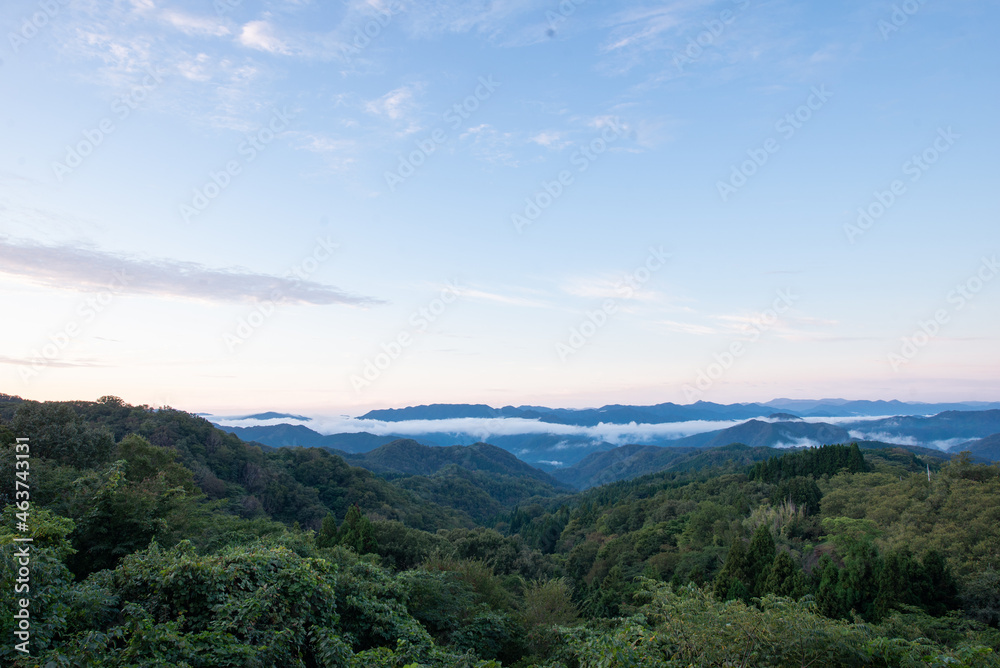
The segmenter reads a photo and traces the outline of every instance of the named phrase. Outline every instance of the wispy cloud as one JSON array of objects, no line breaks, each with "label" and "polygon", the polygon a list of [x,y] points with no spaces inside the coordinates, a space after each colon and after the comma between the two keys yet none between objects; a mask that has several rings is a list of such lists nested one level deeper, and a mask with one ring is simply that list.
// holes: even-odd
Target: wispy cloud
[{"label": "wispy cloud", "polygon": [[161,20],[184,33],[191,36],[199,35],[220,37],[229,35],[232,31],[226,24],[215,17],[193,15],[171,9],[163,11],[160,15]]},{"label": "wispy cloud", "polygon": [[606,53],[625,50],[630,48],[649,47],[655,43],[663,33],[677,28],[682,24],[681,13],[692,4],[675,2],[667,6],[648,8],[635,8],[620,12],[611,19],[612,28],[608,41],[603,45],[601,50]]},{"label": "wispy cloud", "polygon": [[[59,368],[76,368],[103,367],[108,365],[88,360],[76,360],[54,359],[45,358],[44,363],[46,366]],[[17,358],[13,357],[0,355],[0,364],[16,366],[36,366],[40,363],[38,359]]]},{"label": "wispy cloud", "polygon": [[298,304],[363,306],[381,303],[378,299],[346,293],[331,285],[259,273],[239,268],[217,269],[195,263],[166,259],[150,260],[70,246],[49,246],[0,240],[0,273],[47,287],[85,291],[104,289],[113,282],[117,293],[187,298],[217,302],[243,302],[270,299],[277,293],[285,302]]},{"label": "wispy cloud", "polygon": [[[241,418],[212,418],[217,424],[240,427],[283,424],[302,424],[322,434],[333,434],[366,432],[378,435],[392,435],[417,437],[430,434],[444,434],[486,441],[496,437],[534,434],[560,436],[568,439],[581,438],[617,445],[632,443],[646,443],[677,439],[697,434],[724,429],[745,423],[747,420],[696,420],[656,424],[631,422],[627,424],[600,423],[594,426],[553,423],[521,418],[460,418],[387,421],[342,416],[315,416],[307,422],[282,418],[266,420],[256,420]],[[885,417],[804,418],[804,422],[833,424],[860,423]],[[775,447],[803,447],[816,444],[806,439],[794,439]],[[550,448],[556,450],[580,446],[566,442]],[[780,423],[780,419],[754,418],[761,422]]]},{"label": "wispy cloud", "polygon": [[329,168],[335,172],[346,172],[351,170],[356,166],[359,157],[363,152],[363,142],[357,138],[337,137],[329,136],[323,133],[303,132],[293,131],[289,133],[293,140],[293,146],[321,155]]},{"label": "wispy cloud", "polygon": [[465,0],[437,0],[429,2],[414,3],[408,7],[409,28],[417,35],[424,36],[445,33],[468,33],[473,32],[483,35],[493,43],[502,43],[514,27],[524,18],[537,24],[539,18],[544,18],[545,11],[553,6],[544,0],[494,0],[490,2],[469,2]]},{"label": "wispy cloud", "polygon": [[126,3],[70,3],[65,9],[70,20],[53,21],[51,30],[64,58],[79,65],[69,70],[69,75],[108,89],[114,95],[124,94],[147,79],[154,71],[164,84],[143,100],[142,107],[186,118],[195,123],[243,131],[252,129],[261,110],[274,104],[273,90],[267,86],[267,59],[255,60],[258,49],[248,50],[239,46],[241,27],[227,18],[160,8],[151,2]]},{"label": "wispy cloud", "polygon": [[776,443],[771,447],[778,449],[785,449],[819,447],[823,445],[822,443],[812,439],[804,437],[800,438],[793,438],[788,441]]},{"label": "wispy cloud", "polygon": [[595,426],[584,426],[550,423],[520,418],[457,418],[434,420],[413,420],[390,422],[368,419],[341,417],[316,417],[308,423],[287,419],[259,420],[233,419],[216,419],[216,423],[228,426],[251,426],[287,423],[304,425],[323,434],[366,432],[379,435],[417,436],[423,434],[442,434],[469,435],[484,442],[492,437],[531,434],[544,434],[587,438],[614,444],[639,443],[662,439],[674,439],[733,426],[743,421],[693,421],[657,424],[611,424],[601,423]]},{"label": "wispy cloud", "polygon": [[460,292],[461,296],[466,299],[499,303],[514,306],[534,308],[552,308],[552,303],[530,298],[507,294],[502,294],[471,288],[465,288],[463,287]]},{"label": "wispy cloud", "polygon": [[488,123],[469,128],[459,136],[461,140],[469,143],[470,149],[475,156],[488,162],[514,167],[519,166],[520,162],[514,155],[515,133],[500,131]]},{"label": "wispy cloud", "polygon": [[249,48],[280,55],[291,55],[292,51],[286,42],[276,36],[274,27],[267,20],[255,20],[247,23],[242,27],[239,37],[239,42]]},{"label": "wispy cloud", "polygon": [[397,121],[406,119],[416,107],[415,94],[418,85],[405,85],[390,91],[381,97],[366,103],[365,108],[369,113]]},{"label": "wispy cloud", "polygon": [[669,320],[662,320],[655,323],[667,331],[679,333],[699,335],[711,335],[717,333],[714,328],[693,323],[680,322]]},{"label": "wispy cloud", "polygon": [[552,148],[557,149],[572,143],[565,140],[563,132],[555,130],[548,130],[541,132],[530,138],[530,141],[547,148]]},{"label": "wispy cloud", "polygon": [[976,439],[964,438],[956,438],[937,440],[927,440],[923,441],[913,436],[883,431],[868,431],[861,429],[849,430],[850,436],[855,439],[877,441],[910,446],[920,446],[939,450],[947,452],[953,447]]},{"label": "wispy cloud", "polygon": [[665,302],[665,294],[649,287],[637,284],[631,276],[623,272],[619,275],[609,274],[603,274],[595,276],[578,276],[567,278],[560,286],[562,292],[577,297],[592,299],[614,299],[638,302]]}]

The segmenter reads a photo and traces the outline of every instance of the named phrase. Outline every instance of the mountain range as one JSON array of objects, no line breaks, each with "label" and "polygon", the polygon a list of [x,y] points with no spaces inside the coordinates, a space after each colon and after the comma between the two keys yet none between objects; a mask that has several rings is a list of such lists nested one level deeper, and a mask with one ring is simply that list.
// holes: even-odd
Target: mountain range
[{"label": "mountain range", "polygon": [[[655,434],[632,443],[610,442],[586,433],[518,433],[484,434],[449,431],[425,431],[415,434],[412,420],[432,421],[465,418],[480,426],[512,416],[538,423],[566,425],[570,422],[593,422],[599,414],[611,420],[650,415],[649,407],[612,406],[588,412],[561,409],[544,415],[542,407],[494,408],[485,405],[445,404],[368,412],[361,418],[398,426],[402,433],[377,435],[365,432],[322,434],[304,425],[286,423],[222,428],[246,440],[274,447],[300,446],[321,447],[336,452],[351,464],[389,478],[408,478],[402,485],[426,498],[444,498],[446,484],[468,486],[470,516],[484,516],[513,499],[496,500],[496,490],[516,489],[519,500],[535,495],[551,496],[570,487],[581,489],[667,470],[680,471],[709,466],[747,464],[779,454],[781,449],[858,441],[870,447],[895,448],[942,457],[967,449],[979,461],[1000,461],[1000,409],[975,410],[969,405],[931,415],[900,415],[878,418],[837,419],[835,424],[812,417],[807,420],[792,411],[803,413],[834,407],[843,412],[876,412],[908,406],[910,410],[925,410],[932,404],[904,404],[900,402],[809,402],[778,400],[764,404],[726,406],[702,402],[691,406],[657,405],[656,417],[716,417],[751,412],[764,414],[720,429],[712,429],[675,439]],[[260,419],[284,419],[284,414],[262,413]],[[478,498],[484,488],[494,499]],[[420,422],[419,429],[428,429],[427,423]],[[532,481],[512,485],[511,480]]]},{"label": "mountain range", "polygon": [[1000,409],[1000,402],[929,403],[892,401],[853,401],[841,399],[806,400],[776,399],[766,403],[720,404],[701,401],[686,405],[667,403],[646,406],[610,405],[592,409],[571,409],[528,406],[495,408],[481,404],[433,404],[394,409],[371,410],[359,418],[393,422],[415,420],[435,420],[459,418],[522,418],[557,424],[592,426],[599,424],[657,424],[698,420],[738,420],[765,417],[779,410],[798,417],[852,417],[930,415],[946,411],[971,411]]},{"label": "mountain range", "polygon": [[364,432],[356,432],[325,435],[304,426],[283,423],[275,425],[265,425],[242,427],[220,426],[224,430],[236,435],[245,441],[261,443],[273,447],[320,447],[348,452],[365,452],[399,439],[395,436],[378,436]]},{"label": "mountain range", "polygon": [[778,422],[768,422],[754,419],[725,429],[697,434],[674,441],[671,445],[681,447],[688,446],[701,448],[722,446],[734,443],[741,443],[753,447],[795,447],[822,444],[843,443],[851,438],[848,430],[832,424],[783,420]]}]

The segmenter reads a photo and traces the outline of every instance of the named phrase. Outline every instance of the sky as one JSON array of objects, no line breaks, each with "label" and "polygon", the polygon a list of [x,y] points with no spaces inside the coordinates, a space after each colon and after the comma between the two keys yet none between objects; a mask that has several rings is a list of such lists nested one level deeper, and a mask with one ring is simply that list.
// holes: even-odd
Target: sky
[{"label": "sky", "polygon": [[923,401],[1000,400],[997,161],[1000,4],[983,0],[881,2],[504,0],[492,2],[316,1],[7,0],[0,8],[0,129],[0,391],[38,400],[92,399],[111,393],[131,403],[228,414],[261,410],[356,415],[373,408],[441,402],[564,406],[829,397]]}]

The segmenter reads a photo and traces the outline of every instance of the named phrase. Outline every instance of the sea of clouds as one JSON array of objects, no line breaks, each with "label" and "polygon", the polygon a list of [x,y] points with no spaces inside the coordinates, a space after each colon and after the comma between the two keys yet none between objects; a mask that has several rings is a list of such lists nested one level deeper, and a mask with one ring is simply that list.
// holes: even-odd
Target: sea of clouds
[{"label": "sea of clouds", "polygon": [[[456,418],[428,420],[385,421],[342,416],[316,416],[307,421],[284,418],[276,418],[265,420],[239,418],[209,417],[212,421],[224,426],[243,427],[285,424],[300,424],[324,435],[365,432],[377,435],[417,436],[425,434],[447,434],[470,437],[487,442],[491,437],[525,435],[552,435],[594,440],[618,445],[677,439],[701,433],[729,428],[749,420],[699,420],[652,424],[642,423],[614,424],[601,423],[594,426],[555,424],[532,419],[516,418]],[[805,423],[852,424],[881,419],[887,416],[865,417],[846,417],[802,418]],[[816,444],[806,439],[785,444],[781,447],[801,447]],[[754,418],[766,422],[780,422],[774,419]]]}]

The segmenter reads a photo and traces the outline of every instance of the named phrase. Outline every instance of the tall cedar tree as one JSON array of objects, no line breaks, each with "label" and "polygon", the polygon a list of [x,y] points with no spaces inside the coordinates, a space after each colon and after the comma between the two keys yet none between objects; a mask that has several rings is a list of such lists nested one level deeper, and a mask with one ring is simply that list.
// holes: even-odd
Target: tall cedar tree
[{"label": "tall cedar tree", "polygon": [[775,557],[776,550],[773,536],[770,530],[766,525],[762,524],[756,530],[751,540],[748,553],[748,561],[747,572],[750,586],[751,596],[762,596],[765,592],[765,585],[770,574]]}]

